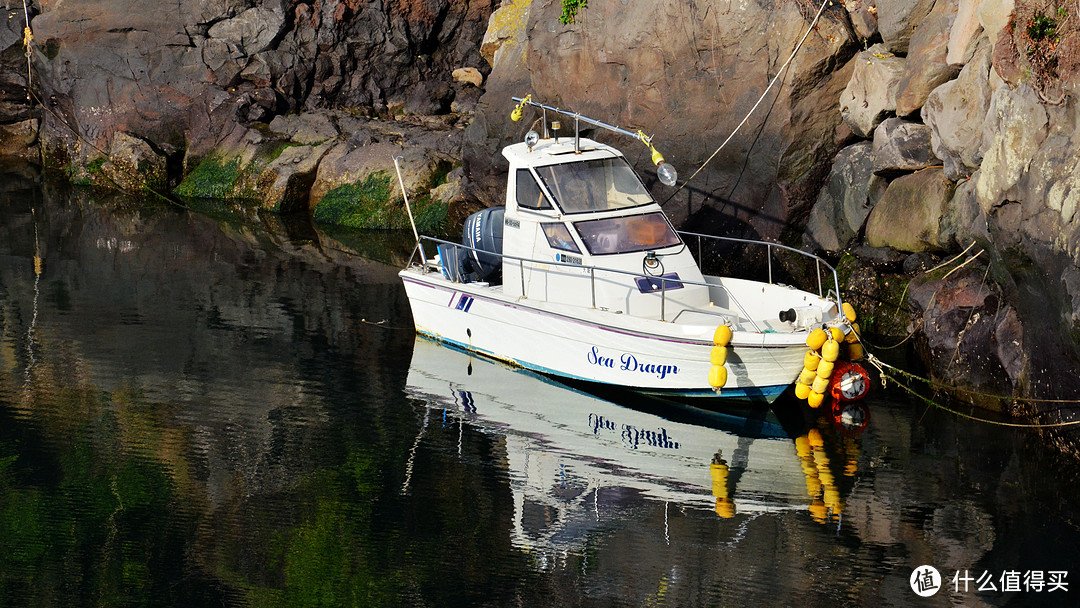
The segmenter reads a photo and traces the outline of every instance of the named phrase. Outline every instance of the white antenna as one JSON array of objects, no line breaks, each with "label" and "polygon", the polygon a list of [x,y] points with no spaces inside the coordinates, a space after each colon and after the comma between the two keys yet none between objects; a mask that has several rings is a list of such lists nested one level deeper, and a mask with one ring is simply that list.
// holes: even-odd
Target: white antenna
[{"label": "white antenna", "polygon": [[420,239],[405,188],[399,164],[401,156],[392,157],[395,167],[395,169],[404,200],[411,227],[418,247],[420,249],[421,263],[426,265],[426,260],[424,256],[423,250],[420,246]]}]

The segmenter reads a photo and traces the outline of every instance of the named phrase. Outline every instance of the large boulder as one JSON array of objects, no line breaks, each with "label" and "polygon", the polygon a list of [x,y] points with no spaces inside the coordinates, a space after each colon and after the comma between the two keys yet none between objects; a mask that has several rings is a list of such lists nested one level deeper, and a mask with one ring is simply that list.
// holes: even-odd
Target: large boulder
[{"label": "large boulder", "polygon": [[843,4],[849,15],[852,25],[857,37],[865,41],[875,36],[878,32],[878,23],[876,3],[875,0],[844,0]]},{"label": "large boulder", "polygon": [[891,118],[882,122],[874,131],[873,146],[873,170],[875,174],[890,177],[923,169],[940,162],[933,152],[931,144],[931,128],[923,124],[898,118]]},{"label": "large boulder", "polygon": [[[936,275],[921,275],[909,283],[910,299],[921,319],[921,332],[924,337],[923,344],[935,378],[951,385],[970,387],[984,393],[1008,394],[1020,382],[1025,370],[1025,362],[1020,355],[1023,351],[1023,333],[1014,310],[1002,302],[1003,297],[993,282],[986,280],[986,268],[968,266],[941,278]],[[984,405],[1000,408],[1000,404],[989,402]]]},{"label": "large boulder", "polygon": [[38,151],[36,147],[38,137],[38,119],[29,119],[12,123],[0,123],[0,157],[9,157],[27,161],[38,161]]},{"label": "large boulder", "polygon": [[957,13],[957,3],[949,0],[939,0],[934,4],[934,8],[921,23],[911,36],[904,73],[897,86],[896,111],[897,116],[910,116],[922,107],[931,91],[936,87],[954,77],[958,70],[947,61],[949,39]]},{"label": "large boulder", "polygon": [[317,145],[301,145],[285,147],[277,158],[271,160],[259,175],[256,185],[261,195],[260,206],[283,214],[308,210],[308,200],[320,161],[333,144],[331,141]]},{"label": "large boulder", "polygon": [[1006,29],[1013,15],[1016,0],[981,0],[976,11],[980,25],[991,44],[996,42],[1001,32]]},{"label": "large boulder", "polygon": [[978,173],[970,179],[962,180],[957,184],[952,196],[945,209],[940,222],[938,243],[951,250],[961,250],[976,242],[988,243],[993,240],[987,230],[986,216],[979,207],[975,190]]},{"label": "large boulder", "polygon": [[828,179],[818,196],[807,223],[804,240],[805,244],[811,248],[829,251],[838,251],[848,246],[861,229],[870,211],[885,189],[886,181],[873,173],[873,145],[869,142],[858,142],[841,150],[835,157]]},{"label": "large boulder", "polygon": [[983,124],[985,151],[976,188],[976,193],[981,207],[986,213],[1004,200],[1021,200],[1011,190],[1020,183],[1047,136],[1048,130],[1048,116],[1036,93],[1027,85],[1022,85],[1015,90],[1002,86],[993,93],[990,106]]},{"label": "large boulder", "polygon": [[914,252],[941,250],[940,233],[941,218],[953,193],[953,184],[945,177],[941,168],[931,168],[900,177],[891,182],[867,219],[865,241],[870,247],[890,247],[901,251]]},{"label": "large boulder", "polygon": [[895,55],[882,44],[877,44],[856,55],[851,79],[841,95],[839,101],[841,114],[846,125],[859,137],[869,138],[879,123],[887,116],[896,111],[896,97],[899,83],[904,72],[905,59]]},{"label": "large boulder", "polygon": [[989,77],[992,69],[990,61],[991,51],[989,47],[983,47],[964,67],[957,78],[940,85],[930,93],[922,112],[923,119],[931,130],[931,141],[934,154],[943,160],[946,176],[955,181],[965,178],[981,165],[983,158],[983,124],[987,117],[992,95]]},{"label": "large boulder", "polygon": [[336,138],[340,135],[338,127],[335,123],[336,117],[329,111],[316,111],[295,115],[284,115],[275,117],[269,125],[269,130],[273,133],[286,137],[293,143],[304,145],[318,145]]},{"label": "large boulder", "polygon": [[122,132],[113,135],[107,160],[101,165],[101,172],[122,191],[131,192],[141,192],[147,189],[158,192],[165,192],[167,185],[167,176],[166,159],[154,150],[148,142],[138,137]]},{"label": "large boulder", "polygon": [[965,65],[974,53],[979,34],[983,30],[979,20],[978,9],[984,0],[959,0],[956,17],[949,32],[947,47],[946,63],[950,65]]},{"label": "large boulder", "polygon": [[270,48],[274,42],[282,33],[286,24],[283,8],[280,4],[272,7],[252,7],[231,18],[220,20],[208,29],[207,34],[210,39],[224,42],[242,56],[253,56]]},{"label": "large boulder", "polygon": [[907,55],[909,43],[913,34],[934,6],[936,0],[894,0],[875,3],[877,11],[878,30],[886,47],[892,52]]}]

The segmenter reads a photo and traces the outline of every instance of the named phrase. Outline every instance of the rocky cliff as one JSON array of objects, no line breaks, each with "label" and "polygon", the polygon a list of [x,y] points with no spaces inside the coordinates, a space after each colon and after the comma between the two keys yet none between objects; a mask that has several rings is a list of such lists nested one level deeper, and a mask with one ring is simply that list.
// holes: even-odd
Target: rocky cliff
[{"label": "rocky cliff", "polygon": [[[1080,47],[1080,8],[1051,0],[849,0],[824,6],[810,1],[704,2],[593,0],[566,24],[561,0],[182,0],[165,6],[137,0],[36,0],[26,12],[33,32],[28,82],[23,43],[24,10],[12,7],[0,32],[0,106],[4,152],[64,169],[73,180],[99,186],[156,189],[243,199],[285,212],[341,205],[385,182],[394,155],[404,155],[409,190],[424,194],[443,181],[429,199],[497,204],[502,186],[500,145],[522,138],[529,124],[509,122],[510,96],[530,93],[546,103],[647,132],[687,181],[674,190],[656,183],[645,147],[619,141],[676,224],[735,235],[780,240],[835,255],[868,330],[913,337],[937,378],[987,392],[1072,399],[1080,394],[1080,262],[1077,87]],[[349,215],[337,207],[327,218]]]}]

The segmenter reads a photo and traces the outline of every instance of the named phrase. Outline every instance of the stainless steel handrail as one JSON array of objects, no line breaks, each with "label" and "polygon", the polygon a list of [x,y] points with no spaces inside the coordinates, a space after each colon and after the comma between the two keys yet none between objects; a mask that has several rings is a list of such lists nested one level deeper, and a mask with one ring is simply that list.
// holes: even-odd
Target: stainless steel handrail
[{"label": "stainless steel handrail", "polygon": [[[437,245],[448,245],[456,247],[486,255],[495,256],[503,260],[513,260],[518,261],[521,276],[523,297],[527,297],[524,279],[524,263],[526,262],[551,266],[590,270],[590,279],[594,309],[596,299],[595,272],[598,271],[633,277],[642,276],[638,273],[617,269],[594,266],[588,266],[554,261],[525,258],[482,250],[471,246],[422,235],[420,241],[429,240]],[[685,285],[694,285],[708,288],[717,287],[723,290],[745,318],[760,334],[762,330],[731,291],[721,284],[678,279],[677,280],[658,277],[661,282],[661,320],[663,320],[666,299],[667,283],[669,282]],[[425,268],[434,267],[433,263],[429,262],[424,264]]]},{"label": "stainless steel handrail", "polygon": [[824,265],[832,274],[838,308],[842,306],[840,293],[838,272],[826,261],[815,254],[782,244],[756,240],[703,234],[683,231],[676,231],[682,237],[692,236],[698,238],[698,263],[701,264],[701,240],[723,241],[766,246],[769,285],[773,283],[772,276],[772,248],[783,249],[801,255],[814,261],[817,275],[817,285],[819,297],[826,298],[821,276],[821,266]]}]

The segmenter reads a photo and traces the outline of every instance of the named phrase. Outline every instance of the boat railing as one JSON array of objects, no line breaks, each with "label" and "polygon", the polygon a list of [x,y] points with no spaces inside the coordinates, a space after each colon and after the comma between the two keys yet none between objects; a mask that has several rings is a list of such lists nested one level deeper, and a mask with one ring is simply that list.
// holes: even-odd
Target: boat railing
[{"label": "boat railing", "polygon": [[[596,278],[598,272],[635,278],[641,277],[640,273],[618,269],[520,257],[487,251],[459,243],[422,235],[408,262],[407,266],[412,266],[417,254],[421,249],[421,242],[427,241],[435,244],[436,248],[440,245],[446,245],[488,256],[496,257],[503,261],[510,260],[517,262],[520,269],[521,288],[523,296],[528,297],[524,269],[526,263],[548,266],[555,266],[578,270],[589,270],[592,307],[596,309]],[[666,321],[666,296],[668,283],[675,285],[690,285],[722,289],[737,308],[742,318],[749,322],[758,333],[763,331],[746,309],[729,289],[721,284],[679,279],[672,279],[661,276],[654,276],[649,278],[660,283],[660,321]],[[421,254],[423,268],[432,271],[442,271],[442,266],[427,258]]]},{"label": "boat railing", "polygon": [[[768,279],[768,284],[773,284],[773,250],[785,250],[800,255],[814,263],[816,275],[817,293],[819,297],[825,298],[831,295],[835,298],[839,309],[841,303],[838,271],[826,261],[815,254],[792,247],[772,242],[721,236],[700,234],[691,232],[677,231],[686,243],[688,237],[695,237],[697,244],[697,260],[700,266],[703,262],[702,242],[726,242],[765,247]],[[824,289],[822,266],[832,275],[832,285],[830,289]],[[794,287],[802,287],[798,285]]]}]

